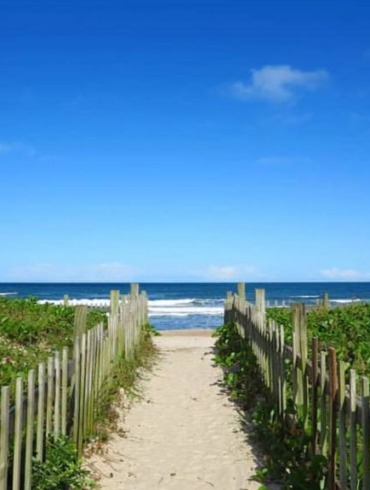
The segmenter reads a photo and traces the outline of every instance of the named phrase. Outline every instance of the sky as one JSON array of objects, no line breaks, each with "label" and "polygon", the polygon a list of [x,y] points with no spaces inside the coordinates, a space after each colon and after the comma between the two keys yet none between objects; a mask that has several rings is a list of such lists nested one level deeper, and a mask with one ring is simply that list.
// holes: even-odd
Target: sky
[{"label": "sky", "polygon": [[160,0],[49,1],[1,0],[0,11],[0,282],[73,281],[370,281],[370,30],[370,3],[363,1],[312,1]]}]

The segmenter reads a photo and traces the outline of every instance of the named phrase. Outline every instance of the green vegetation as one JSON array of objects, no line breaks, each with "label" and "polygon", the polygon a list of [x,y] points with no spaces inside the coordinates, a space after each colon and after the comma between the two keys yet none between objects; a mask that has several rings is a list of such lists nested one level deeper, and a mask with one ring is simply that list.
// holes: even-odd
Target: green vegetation
[{"label": "green vegetation", "polygon": [[[357,303],[346,306],[329,309],[323,308],[316,308],[308,311],[307,318],[308,342],[314,337],[318,338],[322,349],[326,350],[330,345],[336,349],[338,358],[345,361],[355,369],[359,375],[370,375],[370,304]],[[267,311],[267,317],[272,319],[284,326],[286,343],[292,343],[292,329],[291,312],[289,308],[269,308]]]},{"label": "green vegetation", "polygon": [[46,458],[42,462],[34,458],[32,465],[32,489],[37,490],[83,490],[89,488],[96,488],[95,482],[89,478],[89,471],[82,468],[81,463],[78,459],[75,445],[70,441],[68,437],[62,436],[55,439],[51,435],[46,442]]},{"label": "green vegetation", "polygon": [[[257,364],[248,342],[240,337],[235,324],[221,326],[217,333],[217,353],[216,360],[224,369],[225,384],[229,387],[231,396],[245,408],[251,408],[250,412],[256,441],[263,455],[263,464],[257,472],[256,479],[266,484],[270,481],[278,481],[284,489],[318,490],[322,488],[328,463],[327,458],[321,455],[313,455],[311,451],[311,434],[309,420],[303,423],[299,412],[293,403],[290,394],[292,388],[288,376],[287,395],[288,406],[283,416],[279,415],[267,391],[263,387],[258,376]],[[336,349],[338,357],[356,370],[359,375],[370,376],[370,305],[361,303],[329,309],[323,306],[307,311],[307,326],[309,345],[313,337],[318,337],[321,349],[327,349],[330,345]],[[286,343],[292,345],[292,314],[290,308],[268,308],[266,317],[284,326]],[[290,362],[286,360],[286,368],[289,369]],[[268,488],[263,484],[260,490]],[[358,436],[360,441],[362,436],[359,432]]]},{"label": "green vegetation", "polygon": [[[37,367],[38,363],[47,359],[51,353],[66,346],[72,348],[75,328],[75,308],[48,304],[39,305],[35,298],[23,299],[14,299],[0,298],[0,353],[2,360],[0,367],[0,384],[13,386],[15,378],[19,375],[26,380],[29,369]],[[111,430],[118,418],[117,406],[122,398],[122,390],[129,396],[138,395],[137,381],[140,377],[143,368],[148,368],[154,357],[155,349],[151,337],[158,334],[150,324],[142,328],[140,341],[129,361],[123,357],[115,364],[108,383],[104,383],[102,391],[99,395],[94,433],[88,435],[89,451],[92,451],[108,437],[108,430]],[[75,446],[69,437],[48,438],[45,449],[45,457],[43,461],[33,460],[32,471],[32,487],[36,490],[50,490],[85,489],[95,487],[94,483],[89,477],[89,471],[82,468]],[[101,322],[107,323],[106,313],[97,310],[90,310],[87,315],[87,330]]]},{"label": "green vegetation", "polygon": [[227,324],[216,329],[213,335],[217,337],[216,344],[216,355],[214,359],[216,363],[222,367],[224,371],[224,381],[230,392],[231,398],[235,401],[245,410],[252,407],[255,403],[256,398],[262,389],[262,385],[255,357],[247,342],[239,335],[235,324]]},{"label": "green vegetation", "polygon": [[[257,470],[256,479],[261,482],[276,481],[282,484],[284,489],[310,490],[320,490],[320,482],[323,478],[327,462],[326,458],[319,456],[312,457],[309,450],[310,436],[308,432],[298,420],[294,406],[289,406],[282,418],[276,411],[267,391],[264,387],[260,377],[256,359],[247,340],[240,338],[235,324],[227,324],[216,330],[215,334],[217,338],[216,345],[217,354],[215,360],[224,370],[224,381],[230,391],[231,398],[237,402],[239,406],[250,411],[250,416],[253,422],[254,439],[263,455],[263,465]],[[268,487],[261,485],[261,490]]]},{"label": "green vegetation", "polygon": [[[11,385],[17,375],[25,379],[29,370],[36,367],[39,362],[45,361],[53,351],[60,350],[65,346],[72,347],[73,343],[75,309],[71,307],[48,304],[38,304],[36,298],[18,299],[11,299],[0,297],[0,356],[2,360],[0,366],[0,386]],[[97,310],[88,311],[87,320],[87,329],[91,328],[98,323],[107,321],[105,313]]]},{"label": "green vegetation", "polygon": [[100,444],[101,441],[107,440],[109,431],[117,428],[116,423],[118,419],[118,413],[116,408],[122,401],[121,393],[123,389],[126,396],[131,397],[140,396],[137,383],[145,369],[149,369],[155,360],[156,356],[156,350],[152,341],[152,335],[159,335],[152,325],[148,324],[143,327],[141,338],[132,359],[128,360],[123,357],[119,361],[114,368],[110,379],[110,383],[105,384],[99,396],[99,404],[97,408],[96,421],[94,425],[94,433],[90,435],[90,442]]}]

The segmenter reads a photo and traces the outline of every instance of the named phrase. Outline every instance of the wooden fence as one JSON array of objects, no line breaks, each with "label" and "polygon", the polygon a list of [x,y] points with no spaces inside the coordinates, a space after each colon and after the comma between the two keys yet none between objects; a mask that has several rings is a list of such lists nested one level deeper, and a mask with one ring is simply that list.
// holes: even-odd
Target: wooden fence
[{"label": "wooden fence", "polygon": [[369,401],[369,381],[367,377],[358,378],[355,370],[350,369],[348,374],[344,361],[337,361],[335,348],[329,348],[327,352],[319,350],[318,338],[313,338],[308,346],[305,307],[301,304],[292,305],[293,334],[292,345],[287,345],[284,338],[284,328],[272,321],[266,322],[265,290],[256,288],[256,296],[255,305],[246,301],[245,286],[242,282],[238,287],[238,294],[234,295],[228,292],[225,304],[225,323],[236,322],[239,334],[249,342],[256,356],[264,382],[274,400],[280,415],[284,417],[288,401],[293,402],[304,425],[311,435],[310,451],[312,455],[321,454],[327,457],[328,469],[325,487],[330,490],[370,490],[370,424]]},{"label": "wooden fence", "polygon": [[0,490],[31,489],[32,460],[33,456],[42,461],[44,457],[46,439],[50,435],[68,435],[72,437],[81,455],[84,438],[93,431],[97,404],[103,385],[107,384],[114,367],[122,357],[131,358],[139,341],[142,327],[148,320],[148,306],[146,293],[139,294],[138,285],[132,284],[130,295],[120,296],[119,291],[111,291],[110,311],[107,328],[100,324],[86,332],[86,307],[81,306],[76,308],[75,321],[75,338],[73,352],[69,352],[67,348],[50,356],[47,363],[40,363],[37,370],[29,370],[26,391],[21,377],[16,378],[15,407],[10,407],[10,386],[1,387],[0,468]]}]

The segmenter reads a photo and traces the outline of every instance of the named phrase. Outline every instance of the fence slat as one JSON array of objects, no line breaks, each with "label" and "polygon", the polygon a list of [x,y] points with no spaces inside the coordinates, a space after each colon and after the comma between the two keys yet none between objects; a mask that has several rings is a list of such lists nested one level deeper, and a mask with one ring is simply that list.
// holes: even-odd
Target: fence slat
[{"label": "fence slat", "polygon": [[27,412],[27,425],[26,440],[25,463],[24,490],[31,490],[32,462],[33,451],[34,431],[35,409],[35,370],[30,370],[28,374],[28,383]]},{"label": "fence slat", "polygon": [[[358,396],[356,390],[356,371],[350,370],[349,385],[346,386],[345,366],[344,362],[337,363],[335,349],[328,348],[329,362],[327,367],[327,353],[319,350],[318,340],[314,338],[309,358],[307,346],[306,315],[303,307],[297,304],[291,305],[293,321],[292,345],[284,345],[284,335],[273,321],[266,322],[264,294],[264,290],[256,290],[255,306],[244,302],[243,295],[243,287],[239,285],[238,290],[241,297],[228,293],[225,305],[225,320],[237,323],[241,338],[247,338],[256,357],[265,386],[269,390],[280,414],[283,402],[283,380],[287,381],[291,376],[292,384],[292,392],[290,400],[297,407],[298,419],[305,422],[305,428],[311,430],[310,455],[322,454],[328,458],[329,465],[325,487],[330,490],[347,490],[370,489],[370,420],[369,379],[362,378],[362,394]],[[136,325],[131,318],[130,328]],[[287,358],[290,362],[285,365]]]},{"label": "fence slat", "polygon": [[46,415],[46,436],[49,436],[52,432],[53,407],[54,391],[54,359],[51,355],[48,359],[47,370],[47,392]]},{"label": "fence slat", "polygon": [[344,489],[347,487],[347,452],[346,429],[346,396],[345,373],[345,365],[344,361],[340,361],[339,366],[339,444],[340,456],[339,475],[341,487]]},{"label": "fence slat", "polygon": [[81,353],[80,376],[80,386],[79,409],[79,426],[77,442],[77,450],[79,455],[83,454],[82,453],[82,449],[85,432],[86,423],[85,416],[85,400],[86,378],[86,334],[84,333],[81,339]]},{"label": "fence slat", "polygon": [[81,383],[80,374],[81,366],[80,343],[80,338],[76,338],[74,344],[74,399],[73,434],[73,441],[77,446],[79,436],[80,426],[80,381]]},{"label": "fence slat", "polygon": [[362,489],[370,489],[370,463],[369,446],[370,436],[369,413],[369,379],[366,377],[362,377],[362,383],[361,387],[362,391],[362,416],[361,420],[362,430],[362,434],[363,468],[363,480]]},{"label": "fence slat", "polygon": [[[20,376],[16,379],[15,406],[10,408],[10,386],[1,387],[0,460],[0,490],[32,490],[32,460],[35,456],[40,461],[45,461],[45,442],[52,433],[55,439],[61,434],[72,436],[81,455],[83,442],[87,433],[93,429],[96,412],[95,405],[105,384],[113,381],[108,377],[119,360],[124,354],[126,337],[128,341],[128,352],[133,355],[141,338],[141,328],[146,320],[148,303],[145,295],[139,294],[138,287],[134,285],[130,296],[125,298],[119,303],[119,291],[117,295],[118,308],[113,304],[114,315],[110,315],[108,329],[101,323],[80,337],[75,337],[73,357],[69,362],[67,347],[49,357],[47,363],[39,363],[37,374],[37,386],[35,369],[28,371],[27,391]],[[85,329],[87,308],[83,306],[75,309],[75,322],[76,332]],[[65,296],[64,305],[69,301]],[[113,293],[113,303],[116,297]]]},{"label": "fence slat", "polygon": [[320,355],[320,442],[321,450],[324,456],[327,456],[328,452],[328,442],[327,419],[327,405],[326,386],[327,366],[326,368],[327,353],[321,350]]},{"label": "fence slat", "polygon": [[67,413],[68,391],[68,348],[64,346],[62,353],[62,385],[61,390],[62,388],[61,401],[61,434],[66,436],[67,432]]},{"label": "fence slat", "polygon": [[312,339],[312,373],[311,377],[312,397],[312,450],[312,454],[315,455],[317,451],[317,447],[318,439],[317,441],[318,425],[318,358],[319,352],[318,340],[316,337]]},{"label": "fence slat", "polygon": [[60,434],[60,427],[61,405],[61,372],[60,353],[56,351],[55,356],[55,396],[54,419],[54,437],[57,438]]},{"label": "fence slat", "polygon": [[356,372],[353,368],[350,371],[349,399],[350,407],[350,424],[349,428],[350,438],[350,486],[351,490],[357,490],[358,486],[357,473],[357,429],[356,425],[357,413],[357,407],[356,403],[357,399],[356,384]]},{"label": "fence slat", "polygon": [[45,406],[45,364],[40,362],[38,369],[38,404],[37,415],[36,438],[36,458],[41,461],[43,459],[44,437]]},{"label": "fence slat", "polygon": [[1,415],[0,438],[0,490],[7,490],[8,473],[9,439],[9,417],[10,390],[9,386],[4,386],[1,390]]},{"label": "fence slat", "polygon": [[22,431],[23,409],[23,381],[21,377],[17,377],[16,381],[15,404],[15,414],[14,437],[14,443],[13,466],[13,471],[12,490],[19,490],[21,485],[21,470],[22,438]]}]

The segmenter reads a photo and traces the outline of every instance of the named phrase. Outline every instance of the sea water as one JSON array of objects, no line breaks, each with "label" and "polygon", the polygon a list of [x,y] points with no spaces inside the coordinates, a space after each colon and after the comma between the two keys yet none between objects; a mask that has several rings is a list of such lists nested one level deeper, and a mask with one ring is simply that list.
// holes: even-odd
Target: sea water
[{"label": "sea water", "polygon": [[[227,291],[236,292],[236,283],[142,283],[139,287],[147,292],[149,300],[149,313],[150,321],[158,330],[173,329],[214,328],[222,324],[224,300]],[[309,305],[313,305],[322,297],[325,292],[329,294],[330,299],[333,305],[342,304],[358,301],[370,302],[370,283],[360,282],[342,283],[251,283],[247,284],[247,300],[254,302],[255,288],[264,288],[266,292],[266,300],[273,305],[276,301],[280,306],[284,301],[287,306],[293,302],[303,302]],[[83,300],[92,304],[96,302],[108,302],[111,289],[119,289],[122,294],[128,294],[131,286],[127,283],[0,283],[0,296],[19,298],[32,296],[42,300],[56,301],[61,300],[66,293],[72,301]]]}]

